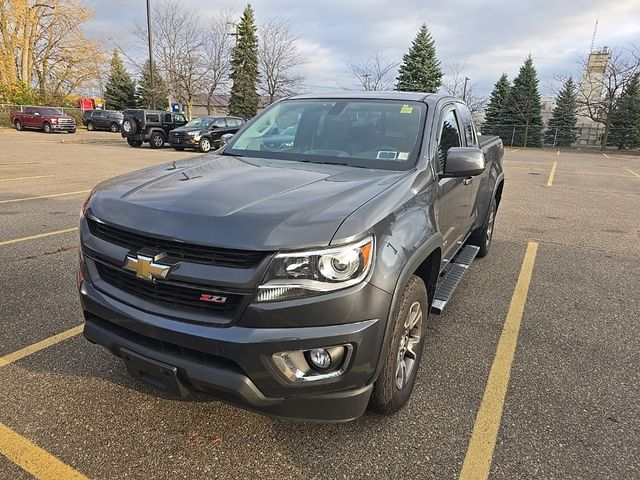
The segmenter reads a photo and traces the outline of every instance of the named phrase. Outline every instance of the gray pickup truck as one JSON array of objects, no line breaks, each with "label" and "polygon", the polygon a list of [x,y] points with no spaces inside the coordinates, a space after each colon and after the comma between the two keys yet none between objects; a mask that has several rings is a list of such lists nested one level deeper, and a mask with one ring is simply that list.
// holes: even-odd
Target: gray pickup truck
[{"label": "gray pickup truck", "polygon": [[442,312],[474,257],[487,255],[503,188],[502,143],[498,137],[479,137],[466,105],[457,98],[433,94],[398,92],[349,93],[336,95],[301,95],[277,102],[259,114],[215,153],[149,168],[105,181],[96,187],[83,205],[80,223],[81,249],[77,283],[85,319],[84,337],[121,357],[132,376],[178,396],[204,391],[221,400],[273,416],[314,421],[346,421],[362,415],[368,406],[384,415],[395,412],[409,400],[423,354],[428,314]]}]

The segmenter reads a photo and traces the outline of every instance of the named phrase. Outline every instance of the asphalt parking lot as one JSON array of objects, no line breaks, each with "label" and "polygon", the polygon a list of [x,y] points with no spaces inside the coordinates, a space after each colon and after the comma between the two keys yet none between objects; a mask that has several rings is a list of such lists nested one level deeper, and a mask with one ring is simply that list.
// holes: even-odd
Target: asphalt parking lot
[{"label": "asphalt parking lot", "polygon": [[272,419],[200,397],[187,401],[173,399],[132,380],[119,360],[79,335],[82,317],[75,289],[78,211],[89,190],[99,181],[127,171],[198,154],[130,148],[118,135],[103,133],[64,135],[0,131],[0,173],[0,479],[32,478],[25,469],[42,478],[144,479],[301,478],[483,478],[484,468],[496,479],[533,478],[558,479],[633,479],[640,473],[640,156],[594,152],[506,149],[505,158],[506,183],[490,254],[475,262],[443,315],[430,317],[426,351],[410,405],[390,418],[370,414],[347,424],[301,424]]}]

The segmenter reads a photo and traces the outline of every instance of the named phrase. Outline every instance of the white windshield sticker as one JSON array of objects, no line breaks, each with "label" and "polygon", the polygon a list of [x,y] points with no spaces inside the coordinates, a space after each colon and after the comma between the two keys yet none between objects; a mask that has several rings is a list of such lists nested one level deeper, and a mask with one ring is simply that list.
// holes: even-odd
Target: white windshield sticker
[{"label": "white windshield sticker", "polygon": [[377,156],[376,158],[380,160],[395,160],[397,157],[397,152],[393,151],[378,151]]}]

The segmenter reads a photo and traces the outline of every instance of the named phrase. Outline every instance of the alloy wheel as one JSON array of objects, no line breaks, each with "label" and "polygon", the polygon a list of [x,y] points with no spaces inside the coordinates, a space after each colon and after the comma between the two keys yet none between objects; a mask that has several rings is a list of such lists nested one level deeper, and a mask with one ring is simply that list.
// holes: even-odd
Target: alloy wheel
[{"label": "alloy wheel", "polygon": [[421,306],[419,302],[414,302],[409,309],[404,325],[404,333],[401,338],[398,352],[395,379],[396,388],[401,390],[408,384],[416,364],[418,358],[417,347],[419,345],[422,334],[422,319],[423,315]]}]

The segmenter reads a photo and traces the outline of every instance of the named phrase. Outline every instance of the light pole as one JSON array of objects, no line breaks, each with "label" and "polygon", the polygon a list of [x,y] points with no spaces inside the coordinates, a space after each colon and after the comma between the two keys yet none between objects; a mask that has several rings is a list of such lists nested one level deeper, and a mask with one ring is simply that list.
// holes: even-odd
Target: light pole
[{"label": "light pole", "polygon": [[150,77],[150,82],[151,104],[151,108],[155,109],[156,105],[155,100],[154,70],[153,65],[152,38],[151,20],[150,9],[150,0],[146,0],[146,10],[147,18],[148,38],[149,59]]},{"label": "light pole", "polygon": [[470,80],[469,77],[465,77],[463,91],[463,95],[462,100],[466,102],[467,84],[468,81]]}]

